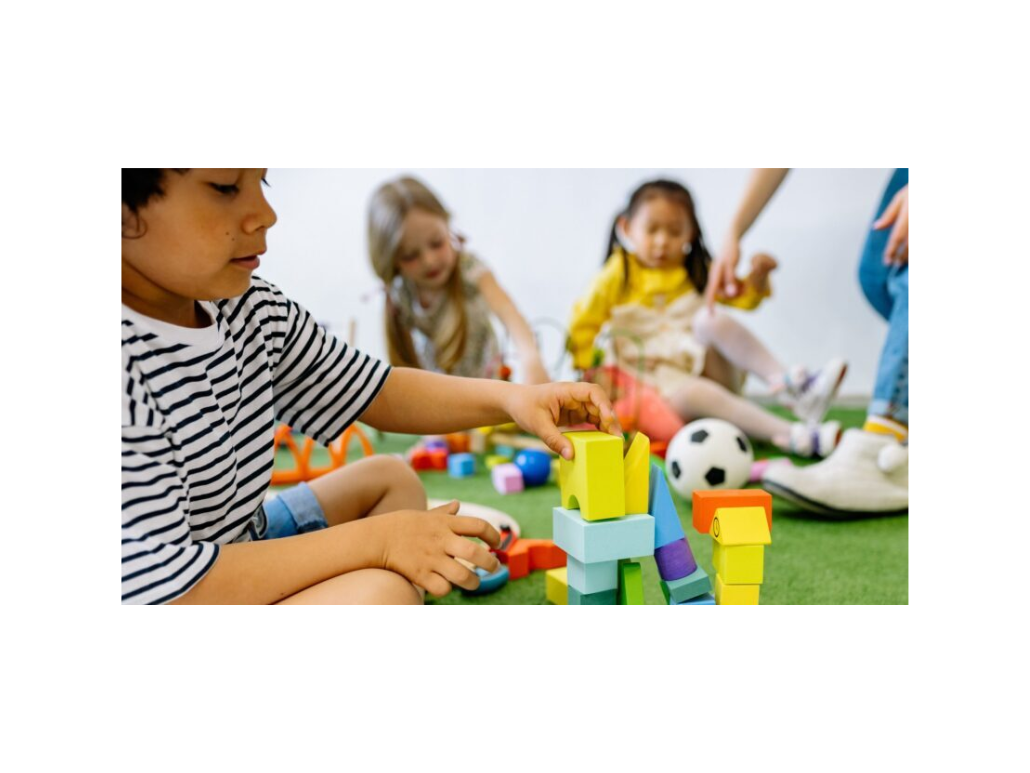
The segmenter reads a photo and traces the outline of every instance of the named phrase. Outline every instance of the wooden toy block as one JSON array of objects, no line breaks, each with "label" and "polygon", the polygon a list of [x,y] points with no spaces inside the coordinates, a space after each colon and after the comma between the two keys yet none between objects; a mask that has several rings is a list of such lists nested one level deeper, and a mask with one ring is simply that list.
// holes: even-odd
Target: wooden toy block
[{"label": "wooden toy block", "polygon": [[449,474],[453,477],[458,478],[462,478],[469,477],[475,474],[475,459],[472,454],[466,453],[456,453],[449,456],[447,461]]},{"label": "wooden toy block", "polygon": [[686,538],[684,538],[655,549],[654,556],[661,578],[667,581],[677,580],[685,577],[696,571],[698,567]]},{"label": "wooden toy block", "polygon": [[584,594],[569,585],[568,590],[568,605],[617,605],[618,593],[616,589],[613,589],[590,594]]},{"label": "wooden toy block", "polygon": [[435,450],[449,450],[449,446],[447,442],[443,437],[437,436],[428,436],[422,439],[421,446],[428,451]]},{"label": "wooden toy block", "polygon": [[567,571],[566,567],[559,568],[548,570],[545,575],[546,591],[546,599],[553,604],[560,605],[567,605],[569,596],[568,588]]},{"label": "wooden toy block", "polygon": [[726,583],[737,585],[761,584],[763,580],[764,554],[764,545],[725,546],[713,541],[713,563],[716,574],[722,577]]},{"label": "wooden toy block", "polygon": [[570,556],[584,563],[591,563],[654,555],[654,518],[647,514],[635,514],[609,521],[593,522],[584,520],[579,511],[556,507],[553,511],[553,541]]},{"label": "wooden toy block", "polygon": [[550,540],[542,539],[514,539],[493,551],[502,563],[508,565],[512,580],[521,579],[533,571],[554,569],[566,565],[566,554]]},{"label": "wooden toy block", "polygon": [[480,428],[470,433],[470,437],[469,452],[476,454],[486,454],[488,450],[489,436],[489,431],[485,432]]},{"label": "wooden toy block", "polygon": [[619,561],[615,560],[587,564],[569,556],[567,565],[568,573],[567,578],[569,587],[573,587],[582,594],[587,594],[619,588]]},{"label": "wooden toy block", "polygon": [[448,458],[449,454],[446,449],[434,449],[428,451],[430,461],[431,469],[444,471],[448,469]]},{"label": "wooden toy block", "polygon": [[685,534],[663,471],[659,465],[651,464],[649,491],[649,499],[647,511],[655,518],[656,530],[656,548],[661,547],[685,538]]},{"label": "wooden toy block", "polygon": [[625,455],[624,463],[625,511],[630,514],[647,512],[653,514],[649,507],[650,442],[647,436],[639,432],[634,437]]},{"label": "wooden toy block", "polygon": [[710,533],[714,540],[723,546],[760,545],[771,544],[771,538],[763,507],[728,507],[717,509],[712,521]]},{"label": "wooden toy block", "polygon": [[710,534],[711,525],[716,510],[723,507],[751,507],[756,506],[765,508],[769,532],[772,528],[772,497],[768,492],[759,489],[717,490],[695,490],[692,497],[693,525],[698,532],[704,534]]},{"label": "wooden toy block", "polygon": [[524,491],[524,484],[521,471],[512,463],[497,465],[491,472],[491,476],[494,487],[500,494],[507,494]]},{"label": "wooden toy block", "polygon": [[409,461],[413,469],[417,471],[433,469],[433,464],[428,450],[424,449],[414,449],[410,455]]},{"label": "wooden toy block", "polygon": [[470,449],[470,436],[466,433],[453,433],[445,436],[444,439],[451,454],[469,453]]},{"label": "wooden toy block", "polygon": [[686,602],[711,591],[712,585],[709,576],[702,567],[698,567],[694,572],[682,578],[670,581],[662,580],[660,585],[667,604],[677,604]]},{"label": "wooden toy block", "polygon": [[715,591],[716,605],[759,605],[759,595],[761,586],[756,584],[736,585],[725,583],[722,577],[716,574]]},{"label": "wooden toy block", "polygon": [[493,450],[496,455],[503,456],[513,459],[517,451],[513,447],[505,445],[496,445]]},{"label": "wooden toy block", "polygon": [[488,470],[492,470],[496,466],[503,464],[511,463],[512,461],[511,457],[507,457],[499,455],[488,455],[485,460],[485,464]]},{"label": "wooden toy block", "polygon": [[625,480],[623,468],[622,442],[620,438],[599,431],[565,432],[564,436],[574,445],[574,458],[570,460],[561,459],[559,476],[562,508],[579,509],[584,520],[591,521],[619,518],[625,515]]},{"label": "wooden toy block", "polygon": [[625,605],[644,605],[644,592],[641,565],[635,562],[624,561],[619,563],[619,594],[618,603]]},{"label": "wooden toy block", "polygon": [[706,593],[698,597],[687,601],[681,602],[675,605],[716,605],[716,598],[710,593]]}]

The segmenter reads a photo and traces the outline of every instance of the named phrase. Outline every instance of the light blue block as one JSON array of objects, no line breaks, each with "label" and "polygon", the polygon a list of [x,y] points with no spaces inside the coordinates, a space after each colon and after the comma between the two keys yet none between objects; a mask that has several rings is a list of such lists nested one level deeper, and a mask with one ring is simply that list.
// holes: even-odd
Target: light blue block
[{"label": "light blue block", "polygon": [[553,510],[553,541],[571,557],[585,564],[615,561],[619,559],[653,555],[654,549],[655,519],[647,514],[636,514],[609,520],[588,522],[582,518],[579,511],[556,507]]},{"label": "light blue block", "polygon": [[504,456],[513,460],[517,453],[515,448],[507,445],[498,445],[493,448],[493,455]]},{"label": "light blue block", "polygon": [[699,565],[693,573],[685,577],[670,581],[660,580],[660,586],[667,603],[672,604],[685,603],[709,593],[712,588],[711,580],[704,568]]},{"label": "light blue block", "polygon": [[662,547],[685,537],[683,529],[663,471],[659,465],[652,463],[649,479],[649,513],[655,518],[655,548]]},{"label": "light blue block", "polygon": [[567,569],[568,585],[577,589],[580,593],[589,594],[618,588],[618,568],[619,562],[616,560],[586,564],[568,555],[567,560]]},{"label": "light blue block", "polygon": [[472,454],[466,453],[451,454],[448,458],[448,472],[452,477],[461,478],[472,476],[475,472],[475,458]]},{"label": "light blue block", "polygon": [[618,597],[617,589],[607,590],[589,594],[584,594],[569,585],[568,592],[568,605],[617,605]]},{"label": "light blue block", "polygon": [[714,596],[709,593],[701,596],[675,605],[715,605],[716,603]]}]

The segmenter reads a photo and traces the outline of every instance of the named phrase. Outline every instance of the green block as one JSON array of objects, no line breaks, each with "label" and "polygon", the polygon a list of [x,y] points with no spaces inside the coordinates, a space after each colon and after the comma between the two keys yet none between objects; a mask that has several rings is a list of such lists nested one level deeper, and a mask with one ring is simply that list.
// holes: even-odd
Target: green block
[{"label": "green block", "polygon": [[691,574],[683,578],[671,581],[661,580],[661,588],[667,604],[678,604],[695,598],[711,591],[712,586],[710,578],[702,567],[698,566],[697,570]]},{"label": "green block", "polygon": [[588,594],[584,594],[570,586],[568,589],[568,605],[617,605],[618,593],[616,589],[612,589]]},{"label": "green block", "polygon": [[618,603],[624,605],[644,605],[644,592],[641,565],[635,562],[623,561],[619,565],[619,596]]}]

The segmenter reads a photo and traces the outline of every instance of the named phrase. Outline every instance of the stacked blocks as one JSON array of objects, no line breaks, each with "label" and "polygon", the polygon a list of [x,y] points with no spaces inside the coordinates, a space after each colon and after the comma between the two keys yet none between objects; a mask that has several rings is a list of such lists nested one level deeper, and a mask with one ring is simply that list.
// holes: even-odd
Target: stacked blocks
[{"label": "stacked blocks", "polygon": [[[599,432],[566,432],[574,448],[574,459],[559,461],[559,480],[562,506],[553,510],[553,535],[555,543],[568,554],[567,575],[568,605],[643,603],[643,586],[640,565],[622,560],[654,553],[655,520],[647,511],[645,497],[648,487],[649,442],[645,436],[637,435],[624,461],[622,443],[619,438]],[[627,503],[638,511],[627,510]]]},{"label": "stacked blocks", "polygon": [[715,603],[722,605],[755,605],[759,603],[760,587],[764,577],[764,546],[771,544],[772,510],[772,499],[768,492],[757,490],[713,490],[693,492],[694,526],[713,537],[713,562],[716,574],[715,585]]},{"label": "stacked blocks", "polygon": [[626,515],[625,502],[625,478],[621,438],[597,431],[564,432],[573,445],[575,457],[571,460],[560,459],[559,476],[562,509],[579,509],[584,520],[591,521],[620,518]]},{"label": "stacked blocks", "polygon": [[496,465],[491,471],[492,482],[496,490],[502,494],[507,494],[524,491],[524,484],[521,471],[514,464],[508,463]]},{"label": "stacked blocks", "polygon": [[447,460],[447,465],[449,473],[452,477],[459,478],[471,477],[475,472],[475,459],[473,455],[469,453],[456,453],[449,456]]},{"label": "stacked blocks", "polygon": [[654,556],[660,575],[663,594],[668,604],[679,604],[706,593],[712,588],[706,571],[698,566],[685,535],[662,469],[658,464],[651,463],[649,494],[649,512],[654,516],[656,527],[656,545]]}]

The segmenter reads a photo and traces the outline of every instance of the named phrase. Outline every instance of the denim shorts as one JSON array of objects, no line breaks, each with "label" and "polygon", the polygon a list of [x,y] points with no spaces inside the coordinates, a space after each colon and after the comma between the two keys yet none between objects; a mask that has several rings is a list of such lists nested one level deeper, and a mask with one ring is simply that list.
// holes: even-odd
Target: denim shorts
[{"label": "denim shorts", "polygon": [[266,531],[262,539],[274,539],[296,535],[327,528],[327,522],[320,504],[309,486],[305,483],[301,483],[293,488],[283,492],[273,499],[266,501],[263,505],[267,521]]}]

